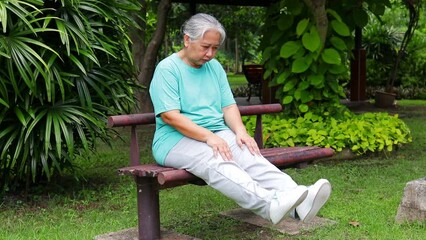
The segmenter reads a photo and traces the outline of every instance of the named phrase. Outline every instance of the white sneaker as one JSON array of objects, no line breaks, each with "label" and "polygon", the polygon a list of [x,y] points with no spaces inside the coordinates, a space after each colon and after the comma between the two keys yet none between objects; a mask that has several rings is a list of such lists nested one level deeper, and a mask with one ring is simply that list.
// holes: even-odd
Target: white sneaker
[{"label": "white sneaker", "polygon": [[328,180],[324,179],[320,179],[313,185],[308,187],[308,194],[304,201],[296,207],[297,214],[302,222],[308,222],[312,220],[317,214],[322,207],[328,199],[331,193],[331,185]]},{"label": "white sneaker", "polygon": [[283,220],[285,216],[294,210],[300,203],[304,201],[304,200],[308,194],[308,187],[300,185],[293,190],[284,192],[277,192],[277,198],[273,199],[270,204],[270,218],[273,224],[277,224]]}]

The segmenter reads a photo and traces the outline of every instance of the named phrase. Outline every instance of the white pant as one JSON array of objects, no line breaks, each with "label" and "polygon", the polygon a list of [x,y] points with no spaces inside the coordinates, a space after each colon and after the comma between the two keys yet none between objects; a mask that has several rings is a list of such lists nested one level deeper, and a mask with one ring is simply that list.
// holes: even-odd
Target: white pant
[{"label": "white pant", "polygon": [[233,155],[233,161],[225,161],[220,155],[214,158],[212,148],[205,143],[185,137],[170,151],[165,160],[165,165],[180,169],[185,169],[203,180],[210,186],[232,199],[241,207],[250,210],[266,219],[269,219],[269,208],[271,200],[275,197],[276,191],[286,191],[295,188],[297,185],[292,178],[277,168],[262,156],[253,156],[246,147],[242,149],[237,145],[234,132],[227,130],[223,130],[215,133],[226,141],[229,145]]}]

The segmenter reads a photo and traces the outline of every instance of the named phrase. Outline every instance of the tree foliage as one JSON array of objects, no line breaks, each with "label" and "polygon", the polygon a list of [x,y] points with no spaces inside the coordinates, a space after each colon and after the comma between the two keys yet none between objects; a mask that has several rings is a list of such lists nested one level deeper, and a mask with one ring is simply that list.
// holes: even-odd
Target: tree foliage
[{"label": "tree foliage", "polygon": [[269,8],[261,48],[263,52],[263,59],[266,70],[265,77],[271,77],[271,86],[277,86],[276,97],[285,105],[287,110],[295,115],[306,113],[311,108],[323,103],[338,103],[342,97],[345,97],[344,86],[347,82],[350,62],[354,45],[354,28],[363,28],[368,22],[368,11],[372,12],[377,15],[383,14],[385,7],[389,4],[388,0],[376,1],[318,1],[306,0],[302,2],[281,0]]},{"label": "tree foliage", "polygon": [[0,89],[0,192],[17,183],[49,179],[55,175],[73,167],[73,159],[83,150],[93,149],[96,138],[108,140],[108,133],[106,129],[106,115],[130,111],[134,106],[133,91],[135,76],[127,28],[134,23],[130,13],[140,8],[133,0],[118,1],[72,0],[26,0],[0,1]]},{"label": "tree foliage", "polygon": [[241,72],[241,65],[248,62],[253,63],[260,63],[260,57],[258,53],[258,48],[262,34],[261,31],[265,16],[266,11],[264,7],[240,6],[222,6],[200,5],[199,9],[204,12],[209,13],[218,18],[226,30],[227,34],[227,41],[222,50],[229,58],[234,59],[231,68],[234,72]]},{"label": "tree foliage", "polygon": [[394,61],[393,67],[391,72],[385,89],[389,92],[392,92],[393,87],[397,78],[397,74],[400,66],[401,61],[402,61],[407,50],[408,46],[412,39],[418,26],[420,18],[420,14],[422,9],[422,0],[404,0],[403,2],[408,12],[408,19],[405,32],[397,52],[397,55]]}]

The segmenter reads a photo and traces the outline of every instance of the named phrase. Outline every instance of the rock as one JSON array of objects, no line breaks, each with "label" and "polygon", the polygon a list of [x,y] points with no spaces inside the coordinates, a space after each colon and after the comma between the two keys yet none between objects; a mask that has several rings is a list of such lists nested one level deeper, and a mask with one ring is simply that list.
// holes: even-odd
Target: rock
[{"label": "rock", "polygon": [[404,195],[400,204],[398,210],[395,220],[398,223],[407,223],[418,222],[423,223],[426,218],[426,177],[420,179],[408,182],[404,190]]}]

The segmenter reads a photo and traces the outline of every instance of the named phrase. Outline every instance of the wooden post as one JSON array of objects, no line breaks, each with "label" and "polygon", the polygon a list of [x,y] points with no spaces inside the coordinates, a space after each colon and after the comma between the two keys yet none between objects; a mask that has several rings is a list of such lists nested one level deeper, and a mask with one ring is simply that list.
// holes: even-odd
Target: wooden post
[{"label": "wooden post", "polygon": [[362,47],[362,30],[359,28],[355,28],[355,48],[353,52],[354,54],[354,58],[351,63],[351,74],[350,95],[350,101],[366,101],[366,51]]},{"label": "wooden post", "polygon": [[158,183],[156,178],[138,177],[134,177],[137,185],[137,196],[138,218],[138,240],[145,240],[160,239],[161,232],[160,229],[159,197],[159,188]]}]

